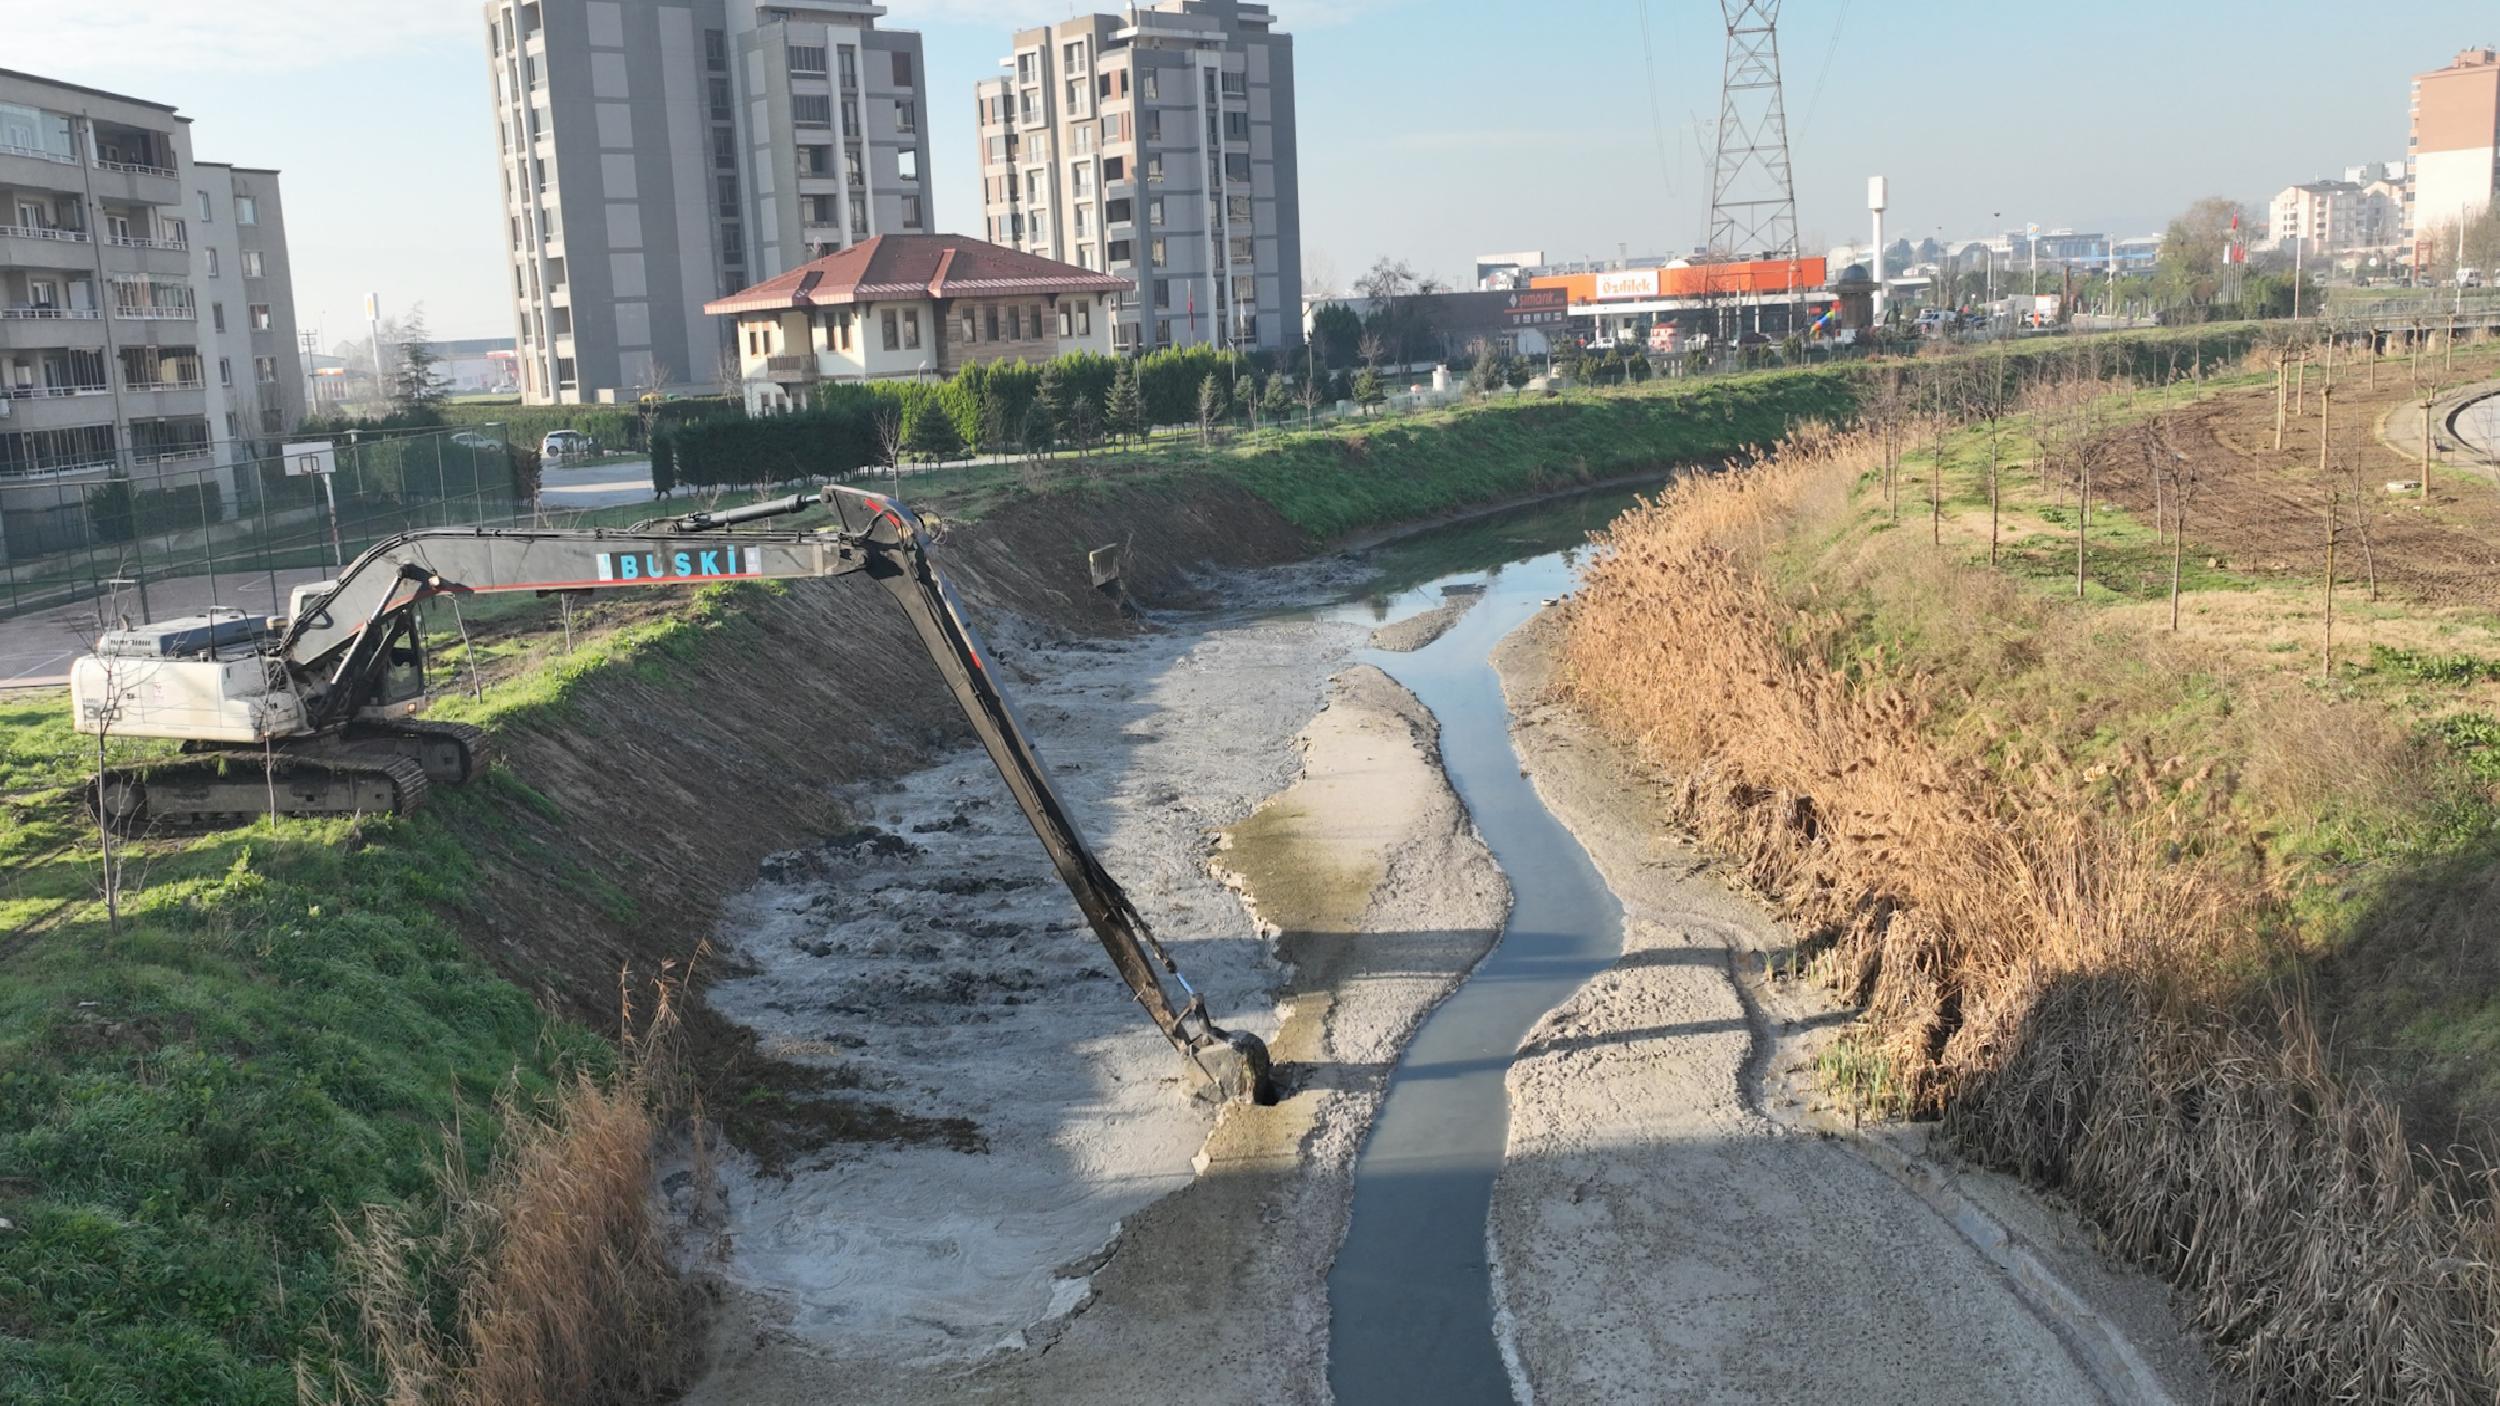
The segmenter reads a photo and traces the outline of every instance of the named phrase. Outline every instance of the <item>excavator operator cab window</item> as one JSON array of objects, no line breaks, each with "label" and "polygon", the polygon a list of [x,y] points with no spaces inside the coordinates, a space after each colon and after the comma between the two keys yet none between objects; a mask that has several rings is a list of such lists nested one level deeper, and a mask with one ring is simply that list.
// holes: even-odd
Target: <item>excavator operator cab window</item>
[{"label": "excavator operator cab window", "polygon": [[418,611],[403,611],[391,620],[383,668],[377,676],[375,696],[367,701],[367,706],[393,705],[423,698],[426,686],[425,649]]}]

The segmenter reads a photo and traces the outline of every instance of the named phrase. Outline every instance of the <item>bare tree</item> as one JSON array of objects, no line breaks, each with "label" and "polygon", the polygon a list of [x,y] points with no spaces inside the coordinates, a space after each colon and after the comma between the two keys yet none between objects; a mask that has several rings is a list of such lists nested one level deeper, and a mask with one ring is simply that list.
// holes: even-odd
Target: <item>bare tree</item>
[{"label": "bare tree", "polygon": [[100,867],[97,891],[107,910],[108,933],[117,938],[125,885],[124,856],[117,843],[117,826],[124,821],[123,799],[111,776],[114,732],[127,707],[156,669],[146,660],[109,653],[101,648],[105,633],[128,624],[118,586],[112,593],[99,599],[93,626],[85,640],[87,654],[93,659],[96,691],[80,699],[81,723],[94,737],[93,773],[89,786],[89,807],[95,819]]},{"label": "bare tree", "polygon": [[889,399],[880,404],[871,417],[872,429],[879,466],[887,468],[899,490],[900,470],[907,448],[900,405]]}]

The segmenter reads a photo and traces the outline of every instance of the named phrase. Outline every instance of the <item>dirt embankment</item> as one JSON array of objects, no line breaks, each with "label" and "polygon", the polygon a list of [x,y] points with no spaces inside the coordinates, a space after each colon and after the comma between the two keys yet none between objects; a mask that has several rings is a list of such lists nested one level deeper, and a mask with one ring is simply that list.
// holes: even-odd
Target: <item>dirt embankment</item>
[{"label": "dirt embankment", "polygon": [[2202,1352],[2183,1335],[2158,1283],[2104,1266],[2084,1228],[2013,1193],[1929,1163],[1914,1139],[1906,1157],[1919,1193],[1821,1130],[1812,1065],[1848,1015],[1803,983],[1768,979],[1794,955],[1792,936],[1755,902],[1733,893],[1702,857],[1662,830],[1664,790],[1640,761],[1552,697],[1560,627],[1550,612],[1512,635],[1493,655],[1514,711],[1513,739],[1543,801],[1574,831],[1625,908],[1624,960],[1542,1021],[1510,1070],[1510,1151],[1495,1192],[1492,1234],[1521,1360],[1538,1403],[1674,1400],[2195,1401],[2203,1398]]},{"label": "dirt embankment", "polygon": [[[504,775],[530,791],[469,830],[490,880],[477,907],[459,915],[476,948],[550,1007],[608,1030],[616,1024],[618,971],[684,960],[711,930],[720,902],[749,885],[765,855],[833,834],[849,822],[832,795],[836,785],[897,776],[968,744],[971,736],[909,627],[879,588],[852,577],[748,593],[739,610],[685,645],[654,652],[577,684],[560,703],[525,715],[498,736]],[[982,620],[1004,610],[1076,634],[1119,635],[1136,627],[1089,584],[1086,552],[1117,541],[1125,545],[1128,589],[1148,604],[1176,598],[1200,566],[1273,564],[1307,555],[1313,544],[1249,492],[1200,480],[1184,491],[1131,489],[1033,499],[947,532],[942,559]],[[840,1080],[760,1053],[754,1035],[695,1002],[688,1013],[690,1044],[734,1140],[774,1161],[795,1146],[896,1136],[966,1142],[978,1136],[967,1124],[902,1114],[888,1100],[841,1091]]]}]

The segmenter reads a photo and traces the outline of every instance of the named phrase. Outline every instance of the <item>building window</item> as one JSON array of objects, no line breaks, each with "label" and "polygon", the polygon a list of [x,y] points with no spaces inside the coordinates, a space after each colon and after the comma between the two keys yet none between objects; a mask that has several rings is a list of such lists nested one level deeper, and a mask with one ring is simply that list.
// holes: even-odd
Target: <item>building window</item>
[{"label": "building window", "polygon": [[1063,67],[1069,71],[1076,71],[1082,68],[1084,60],[1084,45],[1082,41],[1071,41],[1063,45]]},{"label": "building window", "polygon": [[1133,199],[1123,197],[1110,200],[1106,204],[1104,217],[1106,225],[1115,225],[1133,222]]},{"label": "building window", "polygon": [[1145,113],[1144,133],[1146,141],[1150,144],[1161,143],[1163,135],[1160,110],[1148,109]]},{"label": "building window", "polygon": [[1150,68],[1143,75],[1143,96],[1150,102],[1159,100],[1159,71]]},{"label": "building window", "polygon": [[255,357],[254,362],[256,383],[264,385],[274,384],[277,380],[277,360],[273,357]]},{"label": "building window", "polygon": [[987,339],[994,342],[1000,339],[999,310],[994,304],[987,308],[985,316]]},{"label": "building window", "polygon": [[1107,184],[1126,180],[1126,157],[1108,157],[1103,161],[1104,179]]},{"label": "building window", "polygon": [[920,175],[917,148],[908,148],[898,153],[898,175],[901,180],[910,181],[917,181]]},{"label": "building window", "polygon": [[791,98],[792,119],[796,124],[824,127],[832,126],[832,98],[825,94],[793,94]]},{"label": "building window", "polygon": [[1145,170],[1145,179],[1150,184],[1161,184],[1164,179],[1163,161],[1161,155],[1154,155],[1147,158]]},{"label": "building window", "polygon": [[[715,165],[722,168],[734,168],[736,159],[734,129],[727,127],[715,127],[713,133],[713,152]],[[543,192],[543,163],[540,174],[540,188]]]},{"label": "building window", "polygon": [[272,324],[270,304],[251,304],[249,308],[249,318],[251,330],[258,331],[271,331]]},{"label": "building window", "polygon": [[1035,80],[1036,55],[1031,50],[1018,54],[1018,77],[1020,82],[1029,84]]},{"label": "building window", "polygon": [[1250,159],[1247,154],[1237,153],[1228,153],[1224,158],[1224,166],[1225,176],[1228,181],[1241,182],[1248,182],[1251,174]]},{"label": "building window", "polygon": [[788,48],[788,68],[793,74],[822,75],[826,73],[827,52],[824,46],[809,46],[793,45]]},{"label": "building window", "polygon": [[1091,336],[1091,301],[1080,301],[1075,305],[1076,332],[1081,336]]},{"label": "building window", "polygon": [[221,357],[218,362],[219,376],[219,382],[221,386],[229,387],[233,386],[233,376],[230,358]]},{"label": "building window", "polygon": [[705,50],[707,67],[714,71],[724,71],[727,67],[726,40],[725,30],[707,29],[705,33]]},{"label": "building window", "polygon": [[1249,124],[1249,115],[1244,111],[1227,111],[1224,115],[1225,136],[1228,140],[1247,141],[1250,135]]},{"label": "building window", "polygon": [[1151,227],[1161,228],[1165,223],[1163,199],[1159,196],[1148,199],[1148,222]]},{"label": "building window", "polygon": [[910,100],[902,99],[895,101],[897,132],[904,135],[916,134],[915,104]]},{"label": "building window", "polygon": [[1246,75],[1241,72],[1225,72],[1222,77],[1222,91],[1225,96],[1234,97],[1246,97]]},{"label": "building window", "polygon": [[212,302],[212,324],[215,332],[222,333],[226,331],[226,322],[222,302]]},{"label": "building window", "polygon": [[1134,259],[1134,241],[1125,239],[1111,240],[1108,246],[1108,256],[1110,263],[1114,266],[1126,264]]},{"label": "building window", "polygon": [[211,222],[213,218],[210,193],[206,190],[197,191],[199,217],[203,223]]},{"label": "building window", "polygon": [[909,52],[897,51],[893,55],[893,73],[895,87],[913,87],[913,66]]},{"label": "building window", "polygon": [[1171,306],[1169,278],[1158,278],[1154,279],[1154,306],[1159,309],[1167,309]]},{"label": "building window", "polygon": [[916,308],[906,308],[903,313],[903,334],[905,350],[918,350],[921,344],[921,331],[919,313]]},{"label": "building window", "polygon": [[1157,236],[1150,239],[1150,261],[1159,268],[1168,265],[1168,257],[1165,237]]},{"label": "building window", "polygon": [[254,250],[242,251],[241,262],[243,275],[247,278],[259,278],[265,275],[264,257],[262,251]]},{"label": "building window", "polygon": [[257,224],[256,198],[248,196],[237,196],[234,201],[236,223],[245,226],[252,226]]},{"label": "building window", "polygon": [[221,276],[221,268],[219,252],[216,248],[210,247],[205,250],[207,258],[207,273],[211,278]]},{"label": "building window", "polygon": [[901,348],[898,313],[893,309],[885,309],[881,315],[882,342],[884,350],[895,351]]},{"label": "building window", "polygon": [[273,435],[283,433],[286,427],[283,406],[271,404],[262,406],[260,421],[261,433]]}]

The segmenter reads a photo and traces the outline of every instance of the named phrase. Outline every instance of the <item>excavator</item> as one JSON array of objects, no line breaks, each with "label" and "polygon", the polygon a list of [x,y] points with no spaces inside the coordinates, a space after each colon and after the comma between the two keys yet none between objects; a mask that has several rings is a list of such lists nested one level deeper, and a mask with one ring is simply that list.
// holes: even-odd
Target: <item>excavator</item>
[{"label": "excavator", "polygon": [[[548,595],[862,574],[884,586],[904,613],[1135,1000],[1216,1098],[1274,1102],[1269,1054],[1257,1036],[1219,1026],[1119,884],[1098,861],[1056,793],[951,585],[928,556],[929,528],[903,503],[872,491],[838,487],[722,510],[651,519],[621,529],[447,528],[416,530],[376,543],[332,579],[296,588],[280,620],[228,610],[107,632],[71,669],[71,700],[80,732],[182,741],[180,756],[106,770],[86,798],[102,822],[122,832],[243,822],[271,812],[294,816],[403,814],[421,805],[429,786],[472,781],[491,761],[480,729],[415,717],[426,696],[426,646],[418,611],[430,600],[520,592]],[[831,519],[820,526],[748,527],[822,507]]]}]

